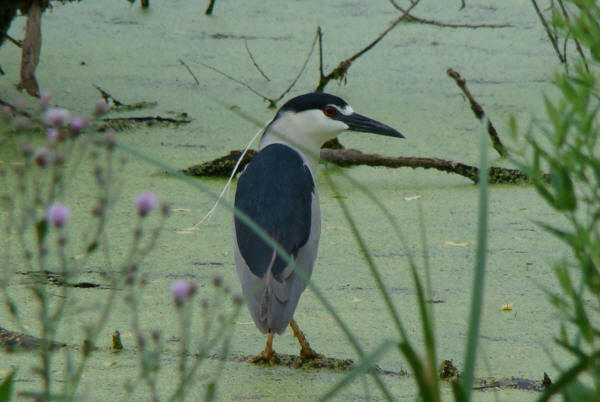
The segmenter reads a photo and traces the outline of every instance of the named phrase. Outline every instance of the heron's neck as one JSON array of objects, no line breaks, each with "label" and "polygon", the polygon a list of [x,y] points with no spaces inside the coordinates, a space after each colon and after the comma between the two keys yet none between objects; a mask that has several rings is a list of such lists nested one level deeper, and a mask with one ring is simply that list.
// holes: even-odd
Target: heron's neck
[{"label": "heron's neck", "polygon": [[291,135],[282,130],[273,129],[271,127],[267,128],[260,141],[259,150],[261,150],[267,146],[276,143],[283,144],[290,147],[299,153],[304,161],[310,169],[313,174],[313,176],[319,161],[321,144],[321,142],[314,140],[311,136],[300,137],[297,135]]}]

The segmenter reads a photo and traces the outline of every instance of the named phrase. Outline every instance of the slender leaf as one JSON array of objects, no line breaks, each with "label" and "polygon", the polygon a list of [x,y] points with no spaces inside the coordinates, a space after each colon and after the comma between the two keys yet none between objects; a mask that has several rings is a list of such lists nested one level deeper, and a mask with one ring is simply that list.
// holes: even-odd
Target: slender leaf
[{"label": "slender leaf", "polygon": [[470,401],[472,385],[474,374],[479,327],[481,315],[481,307],[483,303],[484,280],[487,249],[488,189],[488,138],[485,129],[488,123],[487,118],[483,120],[480,132],[480,142],[479,181],[478,180],[479,189],[478,224],[475,269],[471,305],[465,362],[465,366],[462,379],[462,392],[456,394],[462,396],[464,401]]},{"label": "slender leaf", "polygon": [[367,355],[346,375],[337,383],[326,392],[320,399],[322,401],[328,400],[334,396],[343,388],[358,376],[363,374],[369,370],[373,369],[375,364],[390,348],[397,343],[389,340],[379,345],[372,353]]},{"label": "slender leaf", "polygon": [[11,400],[13,384],[14,382],[14,377],[16,372],[14,369],[13,371],[9,373],[0,385],[0,402],[6,402],[10,400]]}]

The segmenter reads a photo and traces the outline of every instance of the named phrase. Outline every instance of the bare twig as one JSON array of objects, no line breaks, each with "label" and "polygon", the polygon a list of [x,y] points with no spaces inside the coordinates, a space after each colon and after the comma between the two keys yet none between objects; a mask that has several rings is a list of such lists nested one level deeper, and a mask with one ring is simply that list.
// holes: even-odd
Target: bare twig
[{"label": "bare twig", "polygon": [[[585,55],[581,46],[579,42],[575,37],[574,39],[576,47],[576,48],[578,52],[582,58],[584,65],[587,71],[589,72],[589,67]],[[570,22],[570,18],[562,0],[558,0],[561,10],[565,18],[568,22]],[[566,49],[568,37],[565,39],[564,50],[564,54],[566,60],[567,54]]]},{"label": "bare twig", "polygon": [[266,102],[267,102],[271,105],[272,104],[272,100],[268,97],[267,96],[262,94],[256,90],[246,83],[233,77],[226,73],[214,67],[204,63],[200,62],[199,63],[199,64],[220,74],[224,76],[230,80],[235,82],[245,87],[251,91],[253,93],[260,97]]},{"label": "bare twig", "polygon": [[[341,61],[336,68],[326,75],[323,75],[321,67],[321,73],[318,85],[314,91],[321,92],[331,79],[343,80],[346,76],[347,72],[353,61],[354,61],[371,49],[381,40],[396,26],[403,20],[404,20],[410,11],[418,4],[420,0],[414,0],[402,15],[392,22],[389,27],[384,30],[375,40],[349,58]],[[319,28],[318,33],[319,39],[321,35],[321,32]]]},{"label": "bare twig", "polygon": [[531,0],[535,10],[541,22],[544,27],[552,45],[561,63],[566,63],[566,55],[561,54],[561,52],[558,46],[558,36],[552,33],[548,24],[537,4],[536,0]]},{"label": "bare twig", "polygon": [[322,77],[324,76],[323,65],[323,59],[322,38],[322,31],[320,26],[318,26],[317,31],[318,40],[319,48],[319,76]]},{"label": "bare twig", "polygon": [[100,92],[101,96],[106,103],[108,105],[113,104],[118,107],[123,106],[124,104],[115,98],[109,93],[98,86],[94,84],[91,84]]},{"label": "bare twig", "polygon": [[32,117],[29,113],[22,109],[8,102],[1,99],[0,100],[0,105],[4,106],[9,108],[11,112],[31,118]]},{"label": "bare twig", "polygon": [[[467,87],[465,79],[461,77],[459,73],[449,67],[447,74],[454,79],[456,83],[463,92],[469,101],[472,110],[476,117],[480,120],[484,119],[485,113],[482,107],[475,99]],[[507,151],[505,147],[502,143],[496,130],[488,116],[488,133],[491,139],[494,148],[500,155],[504,157],[507,155]]]},{"label": "bare twig", "polygon": [[199,80],[197,78],[193,72],[189,67],[182,59],[178,59],[179,63],[184,66],[195,81],[196,85],[199,86],[200,84]]},{"label": "bare twig", "polygon": [[281,93],[279,97],[272,102],[272,106],[275,107],[275,104],[280,100],[291,90],[303,73],[312,54],[314,50],[317,39],[320,38],[320,28],[318,28],[312,43],[311,47],[303,64],[299,72],[295,78],[289,86]]},{"label": "bare twig", "polygon": [[[274,108],[277,106],[277,102],[280,100],[291,90],[303,73],[310,58],[314,50],[316,42],[319,37],[320,30],[318,29],[313,40],[310,50],[298,74],[287,88],[276,98],[270,98],[262,94],[243,81],[239,80],[220,70],[205,63],[199,62],[199,64],[214,71],[239,84],[245,87],[255,94],[262,98],[265,101],[269,103],[268,108]],[[192,75],[197,83],[198,81],[191,71],[191,70],[181,59],[180,62]]]},{"label": "bare twig", "polygon": [[[454,28],[467,28],[471,29],[484,28],[502,28],[511,27],[514,25],[505,23],[501,24],[463,24],[447,23],[436,21],[431,19],[427,19],[419,17],[410,14],[406,17],[408,22],[414,22],[441,27]],[[405,9],[396,4],[395,0],[390,0],[390,2],[398,11],[404,12]],[[464,1],[462,1],[460,9],[462,9],[465,7]]]},{"label": "bare twig", "polygon": [[244,42],[245,43],[245,47],[250,58],[253,64],[260,74],[268,81],[270,81],[270,79],[264,72],[260,67],[254,58],[248,46],[248,42],[246,38]]},{"label": "bare twig", "polygon": [[210,0],[209,4],[205,12],[205,15],[212,15],[213,10],[215,2],[215,0]]},{"label": "bare twig", "polygon": [[5,33],[4,32],[4,37],[9,40],[9,41],[15,45],[20,48],[22,48],[23,44],[23,41],[21,40],[17,40],[13,38],[9,35]]}]

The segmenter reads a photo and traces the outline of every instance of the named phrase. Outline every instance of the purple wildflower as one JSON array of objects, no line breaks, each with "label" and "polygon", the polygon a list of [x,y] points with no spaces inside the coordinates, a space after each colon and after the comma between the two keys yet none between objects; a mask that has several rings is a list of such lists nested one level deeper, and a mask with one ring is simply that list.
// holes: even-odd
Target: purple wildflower
[{"label": "purple wildflower", "polygon": [[157,206],[157,199],[155,195],[149,191],[145,191],[137,195],[135,199],[135,203],[138,210],[139,216],[144,217],[150,212]]},{"label": "purple wildflower", "polygon": [[182,305],[185,301],[185,300],[189,298],[195,293],[196,289],[196,285],[192,283],[185,281],[177,281],[172,284],[171,289],[175,302],[178,307]]},{"label": "purple wildflower", "polygon": [[69,208],[62,204],[56,203],[50,206],[47,211],[47,218],[54,226],[59,228],[63,226],[68,220],[70,216],[70,212]]},{"label": "purple wildflower", "polygon": [[56,127],[59,127],[63,125],[65,121],[69,118],[69,110],[62,108],[49,108],[46,112],[46,122]]},{"label": "purple wildflower", "polygon": [[73,134],[76,135],[84,128],[87,123],[88,122],[84,119],[79,117],[74,117],[69,124],[70,129]]}]

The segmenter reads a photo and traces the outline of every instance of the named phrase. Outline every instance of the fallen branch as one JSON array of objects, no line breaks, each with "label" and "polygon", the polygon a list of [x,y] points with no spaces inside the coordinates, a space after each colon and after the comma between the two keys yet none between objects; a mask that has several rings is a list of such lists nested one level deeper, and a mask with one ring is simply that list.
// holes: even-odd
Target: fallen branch
[{"label": "fallen branch", "polygon": [[[330,149],[321,149],[321,158],[340,166],[345,167],[361,165],[374,166],[381,166],[393,168],[406,167],[415,168],[434,169],[460,175],[469,179],[475,183],[478,183],[478,168],[473,166],[458,162],[436,158],[418,157],[389,157],[376,154],[367,154],[357,150],[353,149],[334,150]],[[525,174],[518,170],[499,167],[490,167],[489,172],[489,183],[508,183],[515,184],[529,182],[531,181]]]},{"label": "fallen branch", "polygon": [[156,106],[158,104],[155,101],[151,102],[143,101],[130,104],[123,103],[106,91],[98,86],[93,84],[93,85],[100,93],[107,105],[111,105],[113,110],[118,111],[128,111],[142,109]]},{"label": "fallen branch", "polygon": [[420,0],[414,0],[408,8],[395,20],[378,37],[365,47],[350,57],[341,61],[336,68],[326,75],[323,72],[322,62],[323,58],[322,56],[323,50],[322,52],[321,30],[318,30],[319,42],[319,55],[320,64],[319,68],[320,74],[319,83],[315,90],[317,92],[322,92],[331,79],[340,80],[345,80],[348,70],[353,62],[375,46],[380,41],[394,28],[403,20],[404,20],[411,10],[418,4]]},{"label": "fallen branch", "polygon": [[[242,151],[238,150],[233,150],[228,154],[214,160],[191,166],[185,169],[182,169],[181,172],[189,176],[206,177],[229,177],[238,160],[242,154]],[[257,151],[249,149],[240,163],[236,172],[236,174],[242,171],[246,165],[250,162],[252,158],[256,155]]]},{"label": "fallen branch", "polygon": [[191,120],[183,119],[176,119],[158,116],[144,116],[140,117],[133,117],[111,118],[106,118],[102,120],[106,124],[100,128],[101,131],[109,127],[117,131],[121,131],[129,129],[133,126],[143,124],[147,126],[152,126],[156,124],[169,125],[173,125],[178,126],[182,124],[187,124],[191,122]]},{"label": "fallen branch", "polygon": [[[456,83],[463,92],[469,101],[472,111],[481,122],[486,114],[480,104],[475,99],[467,87],[465,79],[461,77],[459,73],[449,67],[447,74],[454,79]],[[504,158],[507,154],[507,150],[501,141],[497,132],[488,116],[488,133],[491,139],[494,149]]]},{"label": "fallen branch", "polygon": [[109,93],[98,86],[94,84],[91,84],[100,92],[101,96],[106,103],[108,105],[112,104],[118,107],[124,105],[124,104],[117,99],[115,98]]},{"label": "fallen branch", "polygon": [[[460,175],[469,179],[477,184],[478,179],[478,167],[452,161],[435,158],[413,157],[391,157],[374,154],[367,154],[354,149],[323,149],[319,153],[322,159],[342,167],[346,167],[362,165],[373,166],[380,166],[392,168],[406,167],[415,168],[434,169]],[[241,154],[240,150],[233,150],[229,154],[211,161],[192,166],[181,171],[189,176],[215,177],[228,177]],[[519,170],[499,167],[491,167],[489,173],[489,183],[507,183],[514,184],[530,182],[529,178]],[[249,150],[238,167],[237,174],[249,163],[256,153],[256,150]]]},{"label": "fallen branch", "polygon": [[[25,349],[39,348],[42,344],[42,339],[22,333],[11,331],[5,328],[0,327],[0,347],[1,347],[10,351],[18,348]],[[51,341],[49,347],[54,350],[68,345],[63,343]]]}]

